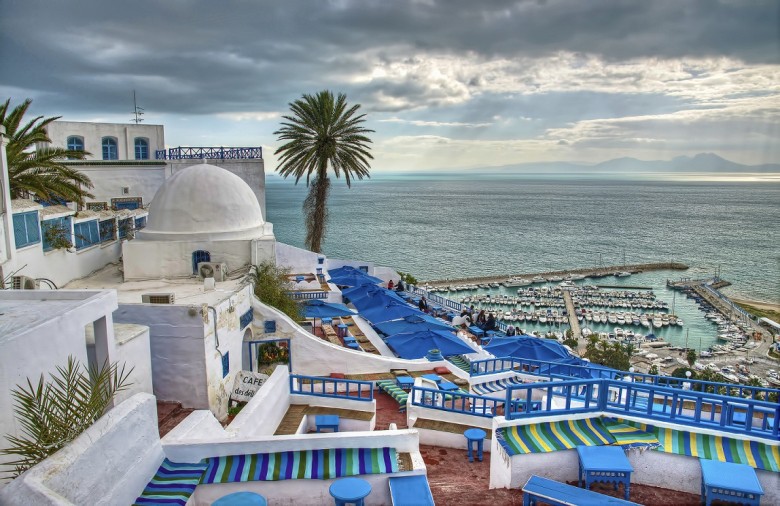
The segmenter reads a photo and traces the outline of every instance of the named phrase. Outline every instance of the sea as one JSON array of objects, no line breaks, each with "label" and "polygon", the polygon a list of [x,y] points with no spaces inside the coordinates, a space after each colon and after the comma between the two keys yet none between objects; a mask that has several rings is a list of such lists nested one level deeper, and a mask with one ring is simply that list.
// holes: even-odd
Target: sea
[{"label": "sea", "polygon": [[[691,267],[686,271],[652,271],[621,278],[610,277],[583,281],[590,284],[647,288],[674,307],[687,324],[672,330],[660,329],[660,335],[672,343],[706,347],[715,342],[715,328],[703,316],[694,302],[665,288],[666,279],[720,277],[733,284],[722,291],[729,296],[780,304],[780,174],[561,174],[481,172],[387,173],[376,171],[369,180],[355,181],[349,189],[343,180],[334,180],[328,203],[328,222],[323,252],[330,258],[357,259],[395,268],[423,280],[509,275],[601,266],[615,266],[653,262],[681,262]],[[303,248],[305,231],[302,206],[307,190],[304,180],[297,185],[274,174],[266,174],[266,213],[278,241]],[[453,294],[449,296],[455,300],[467,293]],[[492,293],[512,293],[503,288]]]}]

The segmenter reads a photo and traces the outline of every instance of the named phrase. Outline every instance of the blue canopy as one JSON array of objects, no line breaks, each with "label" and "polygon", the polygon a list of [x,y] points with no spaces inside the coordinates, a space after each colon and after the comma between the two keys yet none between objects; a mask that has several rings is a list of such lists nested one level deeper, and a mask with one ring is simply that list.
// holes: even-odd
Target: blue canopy
[{"label": "blue canopy", "polygon": [[383,306],[378,306],[372,307],[364,311],[361,311],[360,315],[374,324],[413,315],[419,315],[424,314],[417,309],[407,304],[394,301],[392,301]]},{"label": "blue canopy", "polygon": [[330,281],[337,285],[346,286],[359,286],[367,284],[372,284],[383,283],[382,279],[369,275],[361,270],[349,266],[345,266],[340,268],[329,271]]},{"label": "blue canopy", "polygon": [[[598,364],[595,364],[581,358],[575,356],[571,356],[567,358],[556,362],[561,366],[551,365],[546,372],[561,374],[586,379],[612,378],[613,379],[617,376],[621,376],[626,373]],[[582,368],[578,367],[574,368],[566,367],[568,365],[581,366]]]},{"label": "blue canopy", "polygon": [[349,298],[350,302],[360,311],[364,311],[369,308],[386,306],[392,301],[405,304],[405,301],[393,291],[374,285],[365,285],[343,291],[344,296]]},{"label": "blue canopy", "polygon": [[407,316],[403,318],[382,322],[374,325],[383,333],[389,335],[405,332],[411,332],[425,329],[434,330],[441,330],[452,331],[453,327],[442,322],[430,316],[418,311],[419,314]]},{"label": "blue canopy", "polygon": [[438,348],[443,356],[455,355],[469,353],[473,353],[475,351],[455,336],[454,332],[439,330],[422,330],[420,331],[399,333],[388,337],[385,342],[396,352],[399,357],[406,359],[415,359],[425,357],[429,350]]},{"label": "blue canopy", "polygon": [[307,301],[303,306],[303,313],[306,318],[341,317],[339,316],[351,316],[357,313],[343,304],[326,302],[318,299]]},{"label": "blue canopy", "polygon": [[548,361],[557,361],[568,358],[572,356],[566,348],[555,340],[541,338],[525,335],[502,338],[494,338],[490,342],[484,349],[497,357],[509,357]]}]

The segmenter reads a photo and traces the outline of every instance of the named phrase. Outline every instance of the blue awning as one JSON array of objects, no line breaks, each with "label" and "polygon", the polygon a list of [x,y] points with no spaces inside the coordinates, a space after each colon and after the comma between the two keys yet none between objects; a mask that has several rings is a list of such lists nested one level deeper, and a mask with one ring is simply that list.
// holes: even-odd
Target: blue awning
[{"label": "blue awning", "polygon": [[396,352],[399,357],[406,359],[415,359],[425,357],[428,352],[433,349],[438,349],[443,356],[457,355],[475,352],[455,335],[454,332],[438,330],[423,330],[421,331],[400,333],[388,337],[385,342]]}]

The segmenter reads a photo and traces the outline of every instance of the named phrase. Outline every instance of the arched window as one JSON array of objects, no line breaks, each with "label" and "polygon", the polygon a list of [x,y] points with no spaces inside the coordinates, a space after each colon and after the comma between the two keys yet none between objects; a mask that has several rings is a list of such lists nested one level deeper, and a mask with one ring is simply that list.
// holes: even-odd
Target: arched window
[{"label": "arched window", "polygon": [[103,160],[117,160],[118,158],[117,142],[116,138],[112,137],[102,137],[102,148]]},{"label": "arched window", "polygon": [[135,150],[135,160],[145,160],[149,159],[149,143],[148,139],[144,138],[135,138],[134,142]]},{"label": "arched window", "polygon": [[74,151],[84,151],[84,142],[83,137],[77,136],[71,136],[67,138],[67,149]]}]

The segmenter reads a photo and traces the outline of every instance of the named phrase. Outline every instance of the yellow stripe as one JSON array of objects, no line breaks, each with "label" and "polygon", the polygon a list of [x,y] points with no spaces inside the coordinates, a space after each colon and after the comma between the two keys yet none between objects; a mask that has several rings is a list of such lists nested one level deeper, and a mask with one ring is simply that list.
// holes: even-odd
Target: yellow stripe
[{"label": "yellow stripe", "polygon": [[556,423],[550,423],[549,425],[551,429],[551,430],[561,443],[563,444],[569,449],[573,448],[575,446],[570,446],[570,443],[566,440],[567,438],[558,431],[558,424]]},{"label": "yellow stripe", "polygon": [[743,444],[744,452],[748,461],[748,463],[751,467],[756,468],[757,466],[755,459],[751,450],[749,441],[743,441],[737,444]]},{"label": "yellow stripe", "polygon": [[537,428],[537,424],[530,425],[530,430],[535,439],[542,448],[547,452],[553,451],[553,449],[547,445],[543,438],[538,432]]},{"label": "yellow stripe", "polygon": [[[603,444],[607,444],[608,440],[601,435],[592,424],[592,419],[587,419],[585,420],[587,424],[590,428],[591,428],[593,432],[602,443]],[[588,439],[584,438],[582,438],[586,440]]]},{"label": "yellow stripe", "polygon": [[666,452],[674,453],[674,447],[673,445],[672,430],[667,428],[663,430],[664,438],[664,447]]},{"label": "yellow stripe", "polygon": [[691,450],[691,456],[696,457],[700,456],[699,455],[698,450],[698,439],[696,434],[691,432],[690,434],[689,432],[689,438]]},{"label": "yellow stripe", "polygon": [[512,435],[514,440],[522,450],[526,453],[531,453],[531,449],[523,442],[519,435],[518,430],[518,426],[515,426],[511,428]]},{"label": "yellow stripe", "polygon": [[770,446],[770,450],[773,456],[773,458],[775,465],[775,472],[777,469],[777,465],[780,461],[780,446]]},{"label": "yellow stripe", "polygon": [[715,448],[718,456],[718,460],[722,462],[726,462],[725,454],[723,450],[723,446],[722,437],[716,435],[715,440]]}]

